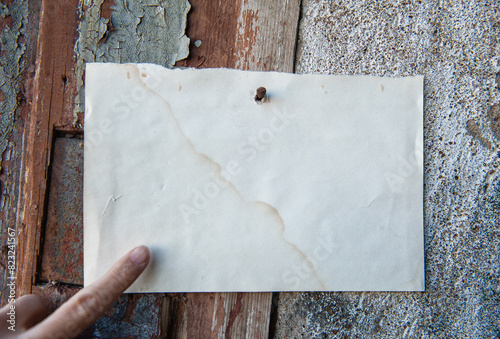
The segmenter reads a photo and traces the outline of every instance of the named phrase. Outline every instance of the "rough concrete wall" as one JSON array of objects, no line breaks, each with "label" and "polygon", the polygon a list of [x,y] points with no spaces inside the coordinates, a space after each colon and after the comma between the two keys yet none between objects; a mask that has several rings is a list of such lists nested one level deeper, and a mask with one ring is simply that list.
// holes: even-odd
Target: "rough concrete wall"
[{"label": "rough concrete wall", "polygon": [[276,338],[389,338],[455,338],[497,338],[500,332],[500,137],[499,133],[500,67],[500,1],[356,1],[304,0],[296,68],[298,73],[366,74],[388,76],[425,75],[425,173],[425,223],[426,293],[280,293]]},{"label": "rough concrete wall", "polygon": [[[185,34],[187,19],[187,14],[191,7],[187,0],[168,1],[164,0],[137,0],[133,1],[125,0],[80,0],[80,11],[82,19],[79,30],[79,38],[75,47],[77,58],[77,65],[78,93],[76,97],[74,115],[76,121],[78,113],[84,112],[84,91],[83,86],[85,62],[154,63],[170,68],[179,60],[186,58],[189,53],[189,39]],[[104,13],[103,8],[110,9],[109,13]]]},{"label": "rough concrete wall", "polygon": [[21,75],[25,67],[25,59],[23,56],[26,50],[26,44],[24,36],[28,19],[28,0],[13,1],[10,5],[0,2],[1,29],[0,36],[0,143],[0,171],[2,167],[2,156],[7,147],[13,128],[16,115],[16,110],[18,106],[18,95],[21,85]]}]

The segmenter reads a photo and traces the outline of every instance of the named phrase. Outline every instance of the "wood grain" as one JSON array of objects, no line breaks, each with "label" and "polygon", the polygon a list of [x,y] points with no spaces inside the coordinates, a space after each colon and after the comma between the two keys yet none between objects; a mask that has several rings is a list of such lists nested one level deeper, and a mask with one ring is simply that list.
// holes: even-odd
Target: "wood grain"
[{"label": "wood grain", "polygon": [[[183,66],[203,68],[225,67],[259,71],[272,71],[293,72],[295,48],[300,6],[300,0],[291,1],[235,0],[222,2],[214,1],[191,0],[192,9],[188,17],[187,35],[191,38],[190,57],[179,62],[175,66]],[[171,338],[268,338],[272,303],[272,293],[187,293],[184,298],[167,296],[164,302],[166,311],[163,315],[161,334]],[[194,43],[198,40],[202,41],[198,48]]]},{"label": "wood grain", "polygon": [[[188,15],[188,25],[186,34],[191,40],[189,57],[176,63],[176,66],[183,67],[214,68],[223,67],[257,71],[270,71],[293,72],[297,30],[300,10],[300,0],[282,0],[276,1],[254,0],[235,0],[225,1],[223,5],[221,1],[211,1],[191,0],[192,8]],[[198,47],[194,44],[198,40],[202,42]]]},{"label": "wood grain", "polygon": [[76,31],[78,24],[77,10],[78,0],[55,1],[45,0],[42,3],[40,20],[36,71],[31,96],[32,106],[26,122],[25,131],[27,138],[26,145],[24,145],[26,170],[22,211],[22,219],[19,226],[18,283],[18,291],[19,295],[35,292],[32,286],[36,283],[36,276],[39,263],[40,252],[47,194],[47,182],[51,157],[54,129],[73,131],[79,131],[73,126],[72,107],[75,94],[74,89],[75,80],[72,76],[75,63],[73,49],[76,38]]},{"label": "wood grain", "polygon": [[[22,210],[18,207],[23,205],[24,194],[20,194],[24,186],[25,154],[23,146],[27,141],[27,136],[25,132],[26,119],[30,111],[30,101],[32,80],[34,76],[36,54],[41,3],[41,0],[33,0],[28,3],[28,7],[24,17],[16,20],[24,20],[21,26],[11,27],[18,30],[18,34],[8,34],[8,29],[2,30],[2,50],[0,54],[0,63],[13,63],[16,50],[7,50],[7,46],[14,44],[24,51],[22,55],[17,58],[17,65],[9,65],[9,67],[19,67],[20,77],[9,75],[11,84],[16,81],[20,82],[17,93],[11,94],[14,98],[3,98],[9,100],[15,100],[18,109],[11,108],[15,117],[12,128],[12,133],[4,133],[2,129],[0,139],[7,140],[8,147],[2,155],[2,160],[0,176],[0,190],[1,194],[0,215],[0,237],[2,246],[0,253],[0,286],[7,287],[9,271],[7,269],[7,252],[4,247],[7,241],[7,228],[18,229],[18,223]],[[0,301],[2,305],[6,304],[10,293],[10,288],[3,288],[0,292]],[[2,102],[3,106],[0,115],[5,118],[6,109],[5,102]],[[3,2],[12,12],[11,4]],[[12,18],[13,12],[4,19]]]}]

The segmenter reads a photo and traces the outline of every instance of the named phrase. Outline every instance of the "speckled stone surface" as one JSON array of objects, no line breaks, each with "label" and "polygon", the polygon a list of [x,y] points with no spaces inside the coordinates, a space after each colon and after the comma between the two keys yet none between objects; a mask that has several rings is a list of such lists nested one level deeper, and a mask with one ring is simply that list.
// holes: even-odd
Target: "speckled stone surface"
[{"label": "speckled stone surface", "polygon": [[425,172],[424,215],[426,293],[279,293],[275,338],[500,338],[500,142],[499,137],[500,101],[500,1],[349,1],[303,0],[296,68],[297,73],[364,74],[394,77],[421,74],[425,74],[424,143]]}]

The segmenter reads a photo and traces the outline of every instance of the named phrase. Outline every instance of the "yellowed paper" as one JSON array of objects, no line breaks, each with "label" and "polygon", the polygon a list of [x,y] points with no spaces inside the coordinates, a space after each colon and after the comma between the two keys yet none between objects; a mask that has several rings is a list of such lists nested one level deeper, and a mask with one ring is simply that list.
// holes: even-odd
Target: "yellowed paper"
[{"label": "yellowed paper", "polygon": [[[423,245],[423,78],[348,77],[325,75],[302,75],[267,72],[251,72],[223,69],[169,69],[147,64],[88,64],[86,72],[85,161],[85,285],[91,283],[133,246],[145,244],[153,251],[152,263],[128,292],[254,291],[419,291],[424,289]],[[253,100],[258,86],[266,86],[267,94],[262,103]]]}]

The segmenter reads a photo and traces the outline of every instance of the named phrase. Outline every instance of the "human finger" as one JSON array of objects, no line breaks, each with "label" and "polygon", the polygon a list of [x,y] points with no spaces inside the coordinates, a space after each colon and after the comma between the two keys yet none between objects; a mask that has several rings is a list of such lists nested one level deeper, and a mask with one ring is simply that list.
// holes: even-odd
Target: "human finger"
[{"label": "human finger", "polygon": [[50,316],[38,325],[24,334],[22,338],[59,338],[64,339],[74,337],[93,324],[132,283],[137,279],[147,266],[150,258],[150,254],[148,248],[144,246],[139,246],[129,252],[115,263],[103,276],[87,287],[81,290],[65,303]]},{"label": "human finger", "polygon": [[47,311],[46,306],[41,297],[37,295],[33,295],[29,294],[21,297],[15,300],[15,302],[9,304],[0,309],[0,324],[3,324],[0,328],[0,338],[6,338],[15,334],[18,335],[43,320],[46,316]]}]

